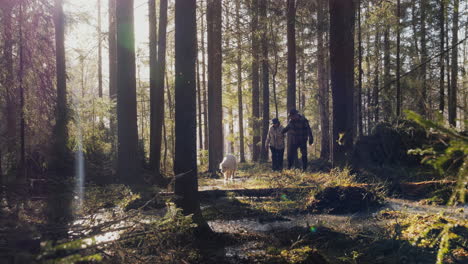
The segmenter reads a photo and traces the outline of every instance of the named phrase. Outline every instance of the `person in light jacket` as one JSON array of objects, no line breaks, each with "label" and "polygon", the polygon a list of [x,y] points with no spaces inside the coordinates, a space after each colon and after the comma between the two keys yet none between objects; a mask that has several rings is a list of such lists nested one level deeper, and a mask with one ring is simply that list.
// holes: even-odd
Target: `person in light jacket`
[{"label": "person in light jacket", "polygon": [[272,155],[272,171],[281,171],[283,168],[284,145],[284,135],[282,132],[283,128],[280,123],[277,117],[272,119],[272,124],[269,129],[267,136],[265,145],[267,149],[270,148]]}]

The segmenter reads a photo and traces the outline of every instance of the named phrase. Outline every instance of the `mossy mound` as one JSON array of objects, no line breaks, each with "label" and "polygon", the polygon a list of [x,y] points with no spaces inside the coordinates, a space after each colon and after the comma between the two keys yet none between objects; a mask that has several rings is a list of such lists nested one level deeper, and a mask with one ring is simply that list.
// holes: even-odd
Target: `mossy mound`
[{"label": "mossy mound", "polygon": [[363,212],[368,211],[381,206],[381,202],[378,196],[374,193],[364,188],[360,187],[349,186],[349,187],[338,186],[336,187],[329,187],[320,192],[315,195],[307,207],[314,212],[336,214],[343,214]]},{"label": "mossy mound", "polygon": [[414,122],[403,120],[396,124],[384,123],[380,123],[375,127],[370,135],[360,137],[356,143],[353,155],[353,167],[358,169],[398,165],[401,166],[420,166],[420,158],[416,156],[408,154],[408,150],[421,147],[429,141],[425,129]]}]

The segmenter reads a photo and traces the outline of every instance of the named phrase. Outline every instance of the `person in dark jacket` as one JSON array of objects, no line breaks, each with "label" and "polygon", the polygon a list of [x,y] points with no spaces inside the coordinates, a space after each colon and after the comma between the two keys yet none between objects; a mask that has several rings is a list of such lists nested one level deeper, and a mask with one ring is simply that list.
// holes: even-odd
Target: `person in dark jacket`
[{"label": "person in dark jacket", "polygon": [[300,149],[302,156],[302,160],[303,170],[305,171],[307,167],[307,140],[309,143],[309,145],[313,144],[313,137],[311,129],[308,120],[304,116],[300,115],[296,109],[291,109],[289,113],[288,120],[289,120],[288,124],[282,131],[283,134],[288,133],[288,163],[288,169],[292,169],[291,168],[294,162],[297,158],[297,150]]}]

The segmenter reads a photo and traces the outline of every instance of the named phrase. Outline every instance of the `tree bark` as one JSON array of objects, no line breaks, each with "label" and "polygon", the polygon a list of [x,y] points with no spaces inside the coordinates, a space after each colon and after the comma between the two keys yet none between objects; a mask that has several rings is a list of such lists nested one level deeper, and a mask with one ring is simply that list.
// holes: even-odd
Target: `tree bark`
[{"label": "tree bark", "polygon": [[458,90],[457,92],[458,70],[458,47],[456,46],[458,42],[458,36],[459,24],[458,26],[459,18],[459,0],[454,0],[453,9],[453,15],[452,38],[452,48],[453,46],[451,57],[452,55],[451,62],[451,77],[452,75],[451,87],[449,90],[448,110],[449,118],[449,124],[454,127],[456,127],[457,109],[457,96]]},{"label": "tree bark", "polygon": [[325,23],[326,23],[324,11],[324,1],[318,1],[317,12],[317,72],[319,91],[320,122],[321,130],[321,148],[320,157],[325,160],[330,160],[330,142],[329,136],[330,136],[329,113],[329,94],[327,82],[328,82],[328,77],[327,75],[325,58],[326,54],[326,49],[323,42],[323,35],[325,31]]},{"label": "tree bark", "polygon": [[223,115],[222,110],[222,50],[221,33],[222,29],[221,20],[221,0],[208,0],[207,5],[208,44],[208,106],[209,152],[209,171],[214,174],[218,169],[219,163],[222,161],[224,153],[223,148],[223,130],[222,119]]},{"label": "tree bark", "polygon": [[251,26],[252,30],[252,115],[251,126],[253,135],[252,148],[252,161],[256,162],[259,160],[260,150],[260,128],[259,124],[260,114],[260,98],[259,75],[259,48],[258,27],[259,23],[258,12],[258,0],[252,0],[251,6],[252,22]]},{"label": "tree bark", "polygon": [[[199,64],[200,64],[198,57],[197,56],[196,65],[196,77],[197,87],[196,85],[197,93],[197,119],[198,137],[199,143],[197,149],[202,151],[203,147],[203,131],[202,114],[202,110],[201,89],[200,72],[200,68]],[[197,51],[198,49],[198,41],[197,43]]]},{"label": "tree bark", "polygon": [[269,73],[268,50],[268,40],[267,35],[268,31],[267,14],[267,0],[260,0],[259,8],[260,18],[261,41],[262,51],[262,65],[263,97],[263,111],[262,134],[262,138],[261,157],[262,161],[268,161],[268,150],[265,145],[266,139],[268,133],[270,120],[270,112],[269,101],[270,97],[269,88]]},{"label": "tree bark", "polygon": [[7,1],[7,3],[1,7],[3,15],[3,38],[4,42],[3,51],[4,64],[6,68],[6,75],[4,81],[5,94],[6,136],[6,154],[10,164],[16,164],[17,152],[16,148],[17,144],[17,127],[16,106],[15,102],[16,98],[16,91],[14,79],[13,49],[13,26],[12,28],[13,4],[11,1]]},{"label": "tree bark", "polygon": [[239,142],[239,146],[240,162],[242,163],[246,161],[245,157],[244,142],[243,105],[242,81],[242,35],[240,27],[240,13],[239,15],[240,7],[240,0],[236,0],[236,31],[237,53],[236,63],[237,65],[237,86],[238,106],[238,110]]},{"label": "tree bark", "polygon": [[102,74],[102,29],[101,16],[102,18],[101,11],[101,0],[97,0],[97,6],[98,18],[97,16],[98,22],[97,30],[98,36],[98,94],[99,98],[102,98],[103,96]]},{"label": "tree bark", "polygon": [[[439,112],[443,115],[445,107],[445,70],[444,65],[445,67],[444,57],[442,54],[439,59],[439,67],[440,71],[439,82]],[[440,30],[439,39],[440,50],[441,54],[444,51],[445,47],[444,48],[445,40],[444,38],[445,34],[445,0],[440,0],[439,21]]]},{"label": "tree bark", "polygon": [[427,54],[426,31],[426,18],[427,0],[420,0],[420,10],[421,14],[420,19],[421,51],[421,63],[424,63],[421,67],[420,76],[422,84],[421,87],[421,96],[419,97],[418,108],[419,113],[424,117],[427,117],[428,112],[427,105],[427,66],[424,62],[426,62],[427,58]]},{"label": "tree bark", "polygon": [[[153,44],[152,59],[154,71],[151,75],[153,76],[153,82],[150,89],[151,105],[151,128],[150,165],[155,173],[156,181],[159,182],[163,181],[160,167],[161,161],[162,132],[162,128],[164,117],[164,89],[166,65],[166,41],[167,19],[167,0],[160,0],[158,36],[157,59],[155,57],[156,50],[155,43]],[[150,38],[156,40],[156,26],[155,28],[156,19],[155,10],[153,19],[154,26],[150,32],[154,35]],[[154,9],[155,9],[155,5],[153,5]]]},{"label": "tree bark", "polygon": [[[109,97],[112,101],[116,100],[117,96],[117,57],[116,26],[116,0],[109,0],[109,33],[108,37],[109,53]],[[116,115],[115,108],[112,106],[110,116],[110,131],[112,142],[112,146],[115,147],[114,140],[116,133]]]},{"label": "tree bark", "polygon": [[401,9],[400,0],[397,0],[397,20],[398,18],[397,27],[397,42],[396,47],[397,45],[396,56],[396,114],[397,118],[400,118],[401,114],[401,108],[402,104],[401,99],[401,90],[400,71],[401,67],[400,56],[400,42],[401,36],[400,38],[401,33],[400,29],[401,25],[400,21],[401,17]]},{"label": "tree bark", "polygon": [[390,122],[392,113],[390,100],[391,96],[390,69],[391,68],[390,63],[390,26],[385,24],[384,37],[384,63],[383,67],[384,69],[383,84],[384,88],[383,92],[382,105],[383,118],[385,122]]},{"label": "tree bark", "polygon": [[67,143],[68,141],[68,131],[67,126],[69,118],[68,115],[67,98],[66,75],[65,52],[65,48],[64,43],[65,39],[64,28],[64,18],[62,0],[55,0],[55,17],[54,21],[55,27],[56,53],[57,88],[56,124],[54,129],[55,149],[54,166],[57,171],[63,171],[66,167],[62,159],[68,155]]},{"label": "tree bark", "polygon": [[295,0],[287,0],[287,50],[288,54],[287,63],[287,111],[291,110],[296,108],[296,48],[295,27],[296,11]]},{"label": "tree bark", "polygon": [[19,4],[20,11],[19,18],[19,75],[18,73],[19,79],[20,105],[20,153],[19,176],[19,181],[25,182],[27,176],[25,156],[26,156],[25,145],[25,102],[24,79],[24,54],[23,31],[23,4],[21,1]]},{"label": "tree bark", "polygon": [[71,207],[70,186],[65,179],[69,177],[70,168],[68,163],[71,163],[69,151],[67,147],[68,137],[68,131],[67,129],[68,119],[66,76],[65,46],[64,21],[63,4],[62,0],[55,0],[54,16],[56,55],[57,98],[56,115],[56,123],[54,128],[53,155],[50,177],[51,179],[48,185],[47,216],[47,220],[49,227],[55,230],[46,234],[47,239],[56,240],[67,237],[67,224],[71,219]]},{"label": "tree bark", "polygon": [[372,100],[372,104],[374,115],[374,124],[377,124],[379,121],[379,95],[380,85],[379,87],[380,63],[381,58],[380,51],[380,41],[381,43],[380,36],[378,30],[376,31],[375,40],[375,65],[374,82]]},{"label": "tree bark", "polygon": [[358,59],[358,90],[357,95],[358,93],[357,100],[358,98],[357,107],[357,116],[356,114],[358,121],[358,130],[359,136],[363,136],[362,105],[362,77],[363,73],[362,64],[362,38],[361,17],[361,0],[359,0],[358,5]]},{"label": "tree bark", "polygon": [[202,0],[200,4],[201,5],[203,14],[201,20],[201,29],[200,27],[201,33],[201,40],[202,62],[202,73],[203,95],[202,93],[203,101],[203,109],[204,131],[204,144],[203,149],[208,150],[209,139],[208,126],[208,108],[207,104],[208,102],[207,93],[206,70],[206,66],[205,56],[206,58],[205,51],[205,28],[204,23],[207,18],[206,13],[206,9],[202,7],[204,7],[203,3],[204,1]]},{"label": "tree bark", "polygon": [[179,198],[176,202],[185,215],[193,214],[193,219],[202,229],[209,230],[209,227],[203,219],[201,214],[198,191],[196,145],[196,94],[195,71],[195,64],[197,55],[196,44],[196,0],[176,0],[175,5],[175,103],[175,131],[176,142],[175,151],[174,172],[176,176],[175,181],[175,193]]},{"label": "tree bark", "polygon": [[330,51],[331,73],[333,104],[333,165],[343,167],[346,165],[350,157],[353,145],[353,128],[354,106],[353,102],[354,92],[354,30],[355,10],[354,1],[350,0],[330,0],[329,4],[330,10]]},{"label": "tree bark", "polygon": [[123,183],[131,185],[142,184],[139,167],[138,154],[137,111],[136,96],[135,57],[133,0],[118,0],[116,4],[117,42],[117,110],[118,134],[118,158],[117,169],[118,177]]}]

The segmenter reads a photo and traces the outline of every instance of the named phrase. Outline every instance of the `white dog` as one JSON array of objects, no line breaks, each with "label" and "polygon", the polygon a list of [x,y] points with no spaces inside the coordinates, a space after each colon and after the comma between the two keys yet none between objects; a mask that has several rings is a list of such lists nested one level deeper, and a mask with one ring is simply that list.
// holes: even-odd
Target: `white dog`
[{"label": "white dog", "polygon": [[234,177],[235,173],[237,169],[237,161],[235,156],[230,154],[228,154],[223,160],[220,164],[219,167],[222,173],[223,173],[225,183],[229,178],[232,181]]}]

